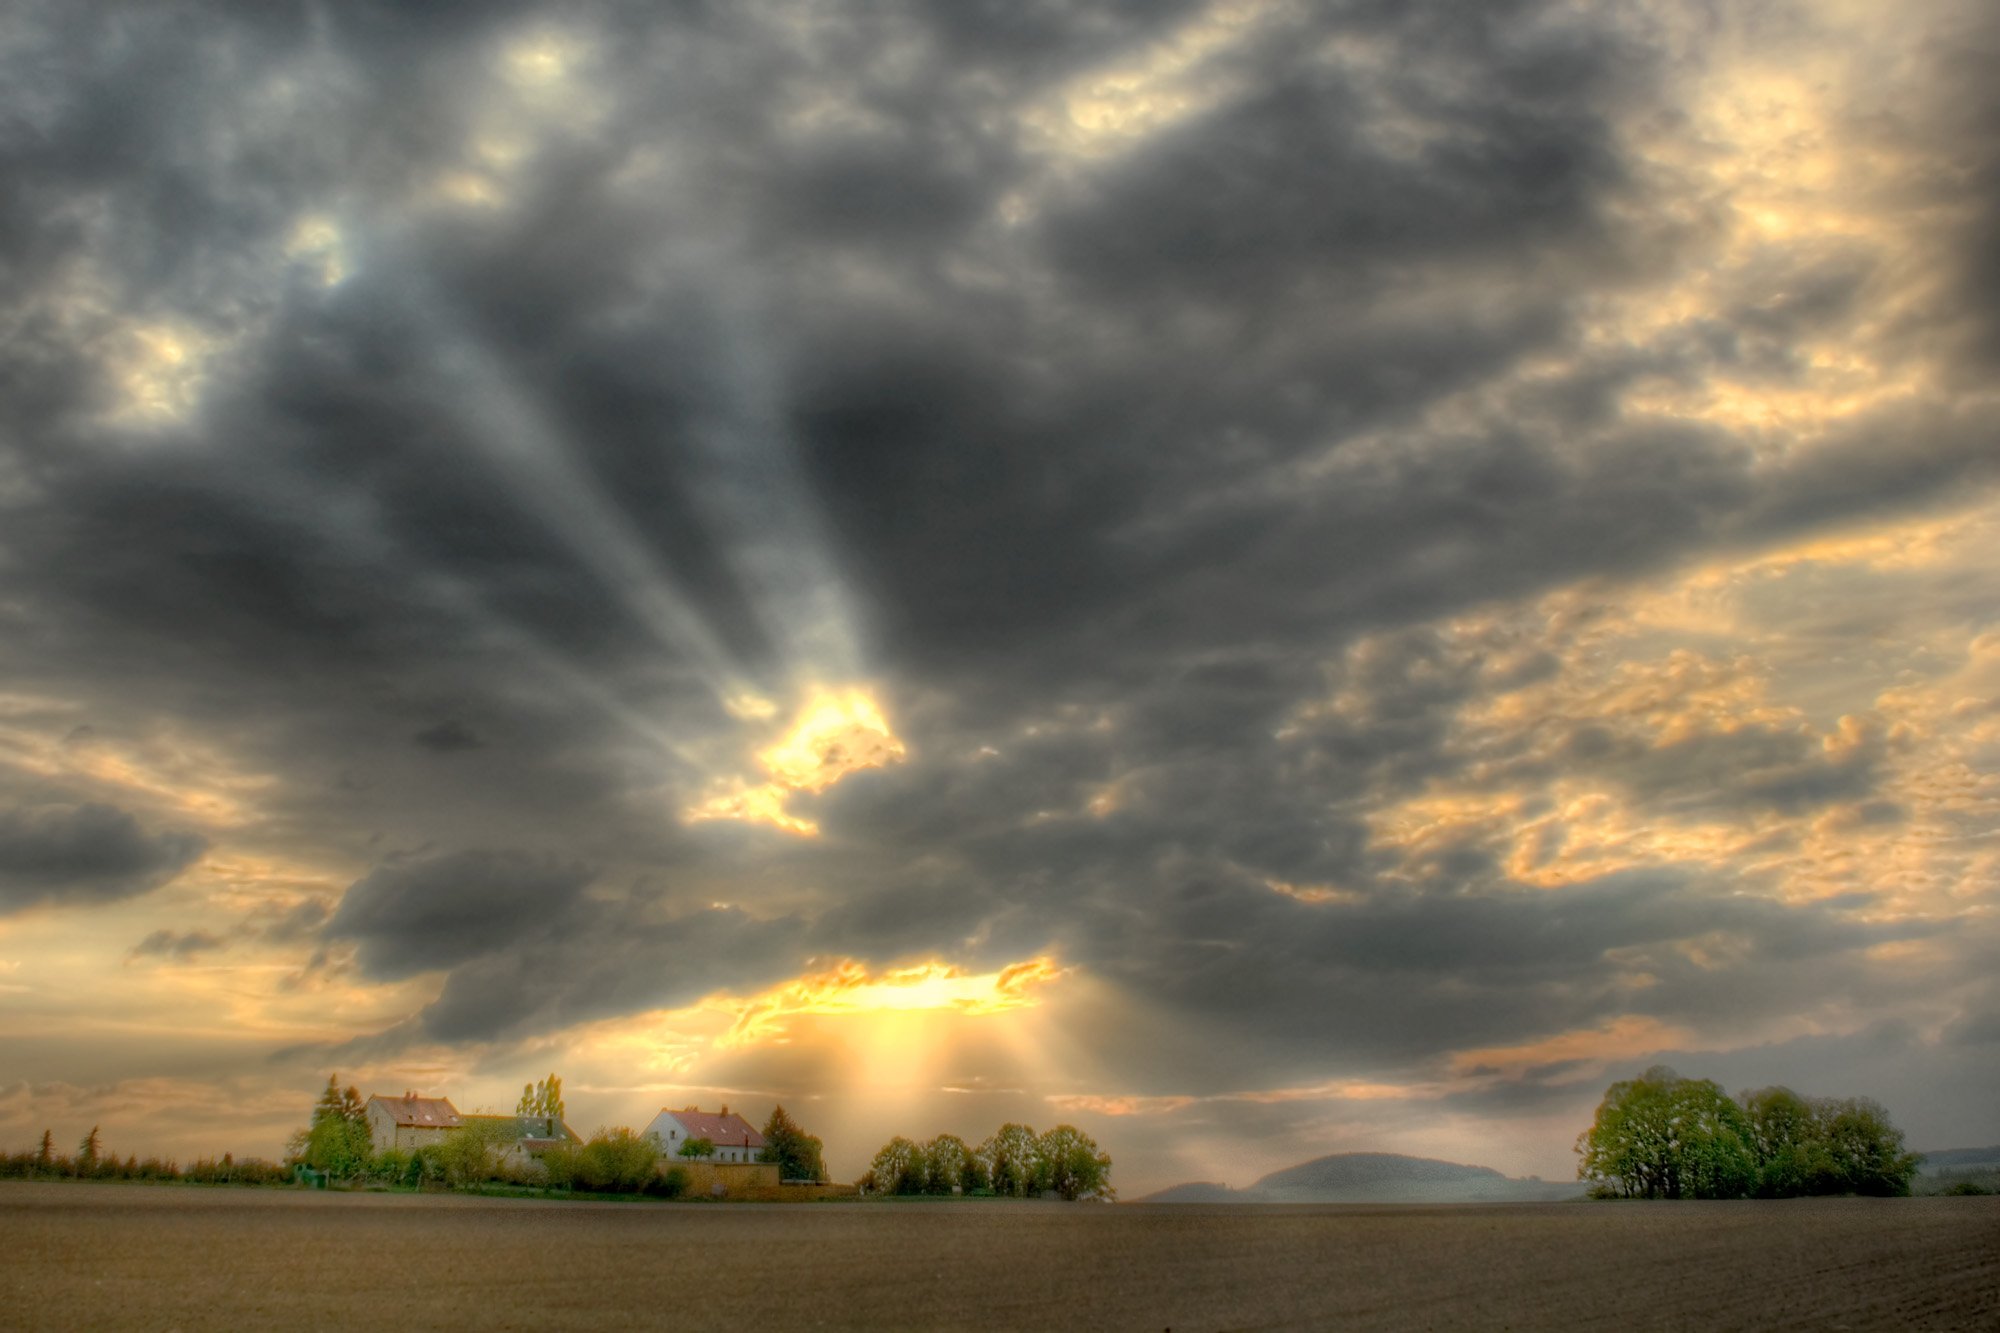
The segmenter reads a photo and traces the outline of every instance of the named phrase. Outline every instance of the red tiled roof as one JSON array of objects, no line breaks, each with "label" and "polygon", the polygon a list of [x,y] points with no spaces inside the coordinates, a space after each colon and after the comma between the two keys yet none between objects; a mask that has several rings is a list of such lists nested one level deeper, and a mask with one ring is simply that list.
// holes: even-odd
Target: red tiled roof
[{"label": "red tiled roof", "polygon": [[463,1120],[447,1098],[401,1097],[392,1098],[374,1095],[369,1098],[370,1103],[380,1102],[399,1126],[442,1128],[457,1128]]},{"label": "red tiled roof", "polygon": [[766,1139],[740,1115],[735,1113],[719,1114],[696,1111],[675,1111],[663,1108],[664,1112],[680,1124],[686,1138],[706,1138],[719,1147],[726,1146],[745,1146],[758,1149],[766,1146]]}]

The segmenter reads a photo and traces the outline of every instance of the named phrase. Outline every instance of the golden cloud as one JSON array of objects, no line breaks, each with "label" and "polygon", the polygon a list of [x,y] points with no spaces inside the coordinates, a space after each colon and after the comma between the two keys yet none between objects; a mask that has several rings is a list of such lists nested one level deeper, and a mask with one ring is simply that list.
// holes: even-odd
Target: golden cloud
[{"label": "golden cloud", "polygon": [[1626,1015],[1600,1027],[1566,1031],[1531,1043],[1460,1051],[1451,1056],[1451,1068],[1456,1075],[1467,1076],[1497,1072],[1515,1078],[1533,1067],[1578,1060],[1602,1063],[1629,1059],[1684,1045],[1692,1036],[1689,1030],[1648,1017]]},{"label": "golden cloud", "polygon": [[[894,734],[874,698],[862,688],[852,687],[842,690],[817,690],[810,696],[787,733],[755,756],[769,779],[756,785],[739,778],[729,779],[685,814],[690,821],[727,820],[764,823],[799,836],[815,836],[819,828],[814,821],[788,812],[786,802],[794,792],[820,792],[855,772],[899,762],[907,755],[903,742]],[[760,708],[738,708],[739,714],[751,720],[768,711]]]},{"label": "golden cloud", "polygon": [[917,1011],[949,1011],[973,1017],[1038,1005],[1036,990],[1062,977],[1066,971],[1049,957],[1035,957],[989,973],[973,974],[947,963],[933,961],[877,974],[855,960],[841,960],[831,968],[801,977],[753,997],[714,996],[704,1000],[701,1007],[727,1015],[730,1026],[717,1040],[718,1046],[731,1047],[786,1040],[788,1019],[804,1015],[869,1015]]}]

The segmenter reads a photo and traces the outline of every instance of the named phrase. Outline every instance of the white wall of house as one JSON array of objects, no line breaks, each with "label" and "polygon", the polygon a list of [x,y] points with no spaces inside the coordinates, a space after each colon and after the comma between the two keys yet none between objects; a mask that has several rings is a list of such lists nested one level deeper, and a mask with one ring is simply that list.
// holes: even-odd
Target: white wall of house
[{"label": "white wall of house", "polygon": [[[644,1133],[653,1135],[660,1143],[663,1155],[669,1158],[679,1158],[681,1146],[690,1136],[672,1111],[662,1111],[647,1126]],[[712,1154],[699,1160],[718,1162],[752,1162],[756,1160],[759,1148],[719,1143]]]}]

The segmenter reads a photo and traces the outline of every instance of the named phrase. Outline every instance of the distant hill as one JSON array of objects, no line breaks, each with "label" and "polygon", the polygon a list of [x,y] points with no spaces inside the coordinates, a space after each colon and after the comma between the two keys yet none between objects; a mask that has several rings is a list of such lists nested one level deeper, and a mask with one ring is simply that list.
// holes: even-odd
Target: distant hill
[{"label": "distant hill", "polygon": [[1585,1187],[1579,1182],[1549,1182],[1509,1178],[1490,1168],[1384,1153],[1347,1153],[1328,1156],[1275,1172],[1240,1191],[1207,1181],[1178,1185],[1138,1200],[1150,1203],[1436,1203],[1549,1201],[1580,1197]]},{"label": "distant hill", "polygon": [[2000,1167],[2000,1145],[1982,1148],[1962,1148],[1926,1151],[1920,1154],[1921,1159],[1920,1170],[1933,1171],[1944,1169],[1967,1169],[1991,1167]]},{"label": "distant hill", "polygon": [[1194,1182],[1174,1186],[1137,1201],[1143,1202],[1166,1203],[1223,1203],[1243,1201],[1240,1192],[1218,1183],[1210,1182]]}]

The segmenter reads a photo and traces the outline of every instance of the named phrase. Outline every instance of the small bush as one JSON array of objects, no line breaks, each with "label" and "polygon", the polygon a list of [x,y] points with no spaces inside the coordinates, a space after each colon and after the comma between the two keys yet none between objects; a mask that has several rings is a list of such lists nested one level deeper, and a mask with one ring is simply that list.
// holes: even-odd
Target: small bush
[{"label": "small bush", "polygon": [[686,1194],[690,1183],[689,1173],[684,1167],[674,1166],[658,1174],[646,1184],[643,1192],[651,1197],[670,1199],[680,1198]]}]

